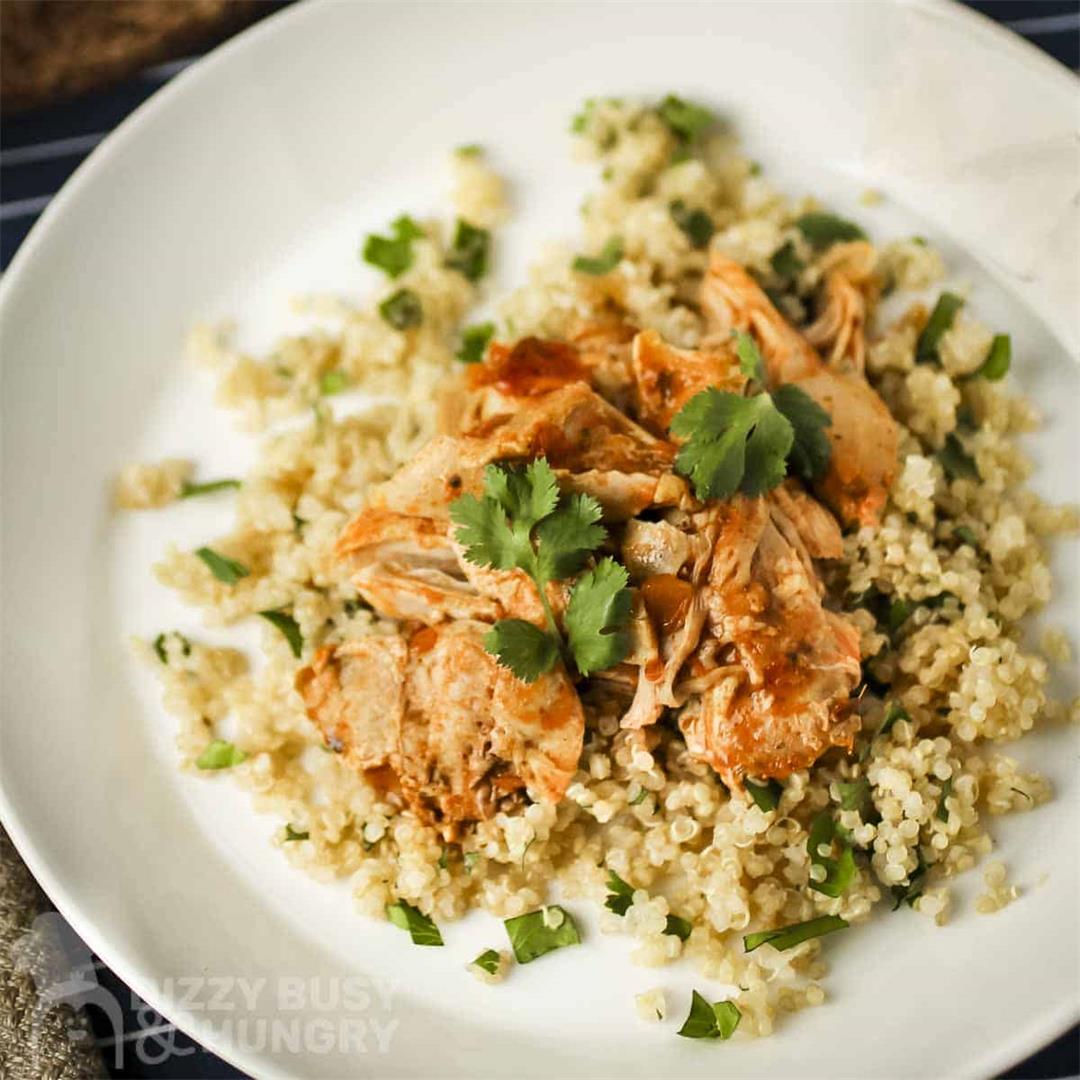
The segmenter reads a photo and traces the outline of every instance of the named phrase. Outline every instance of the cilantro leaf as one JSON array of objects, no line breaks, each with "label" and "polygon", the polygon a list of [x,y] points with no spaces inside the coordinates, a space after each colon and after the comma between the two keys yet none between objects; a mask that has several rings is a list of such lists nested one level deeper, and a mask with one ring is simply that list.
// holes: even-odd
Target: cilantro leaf
[{"label": "cilantro leaf", "polygon": [[485,322],[466,327],[462,333],[462,344],[455,357],[462,363],[471,364],[483,362],[486,350],[495,333],[495,324],[491,322]]},{"label": "cilantro leaf", "polygon": [[684,1037],[698,1039],[729,1039],[738,1026],[741,1019],[741,1012],[733,1001],[724,1001],[710,1004],[706,998],[696,990],[693,990],[691,1008],[686,1020],[677,1034]]},{"label": "cilantro leaf", "polygon": [[408,931],[413,943],[424,946],[444,946],[441,934],[435,922],[412,905],[402,900],[386,906],[387,919],[396,926]]},{"label": "cilantro leaf", "polygon": [[158,658],[162,664],[168,664],[168,652],[166,646],[167,639],[173,638],[179,641],[182,653],[185,657],[191,655],[191,645],[187,638],[176,631],[160,632],[154,639],[152,646]]},{"label": "cilantro leaf", "polygon": [[790,422],[777,410],[769,394],[761,394],[750,398],[711,388],[699,393],[686,404],[670,425],[672,433],[687,440],[679,450],[676,461],[676,471],[690,478],[700,499],[729,499],[737,490],[749,495],[759,495],[780,483],[786,473],[786,458],[794,441],[794,431]]},{"label": "cilantro leaf", "polygon": [[241,485],[241,480],[229,478],[198,484],[184,480],[178,497],[182,498],[188,498],[230,489],[239,489]]},{"label": "cilantro leaf", "polygon": [[501,965],[502,959],[499,953],[493,949],[488,949],[481,953],[472,961],[472,965],[479,968],[488,974],[494,975],[498,972]]},{"label": "cilantro leaf", "polygon": [[579,672],[584,675],[611,667],[620,662],[630,650],[629,636],[626,630],[631,604],[627,570],[610,558],[605,558],[591,571],[582,576],[572,589],[566,612],[566,622],[570,649]]},{"label": "cilantro leaf", "polygon": [[789,458],[793,471],[806,480],[814,480],[823,475],[827,469],[831,455],[831,444],[824,429],[832,425],[831,417],[819,404],[804,391],[792,384],[785,384],[772,393],[773,404],[787,418],[794,432],[794,440]]},{"label": "cilantro leaf", "polygon": [[298,659],[301,657],[303,646],[303,637],[299,625],[290,613],[282,610],[265,610],[256,613],[278,629],[286,639],[294,656]]},{"label": "cilantro leaf", "polygon": [[923,880],[928,869],[922,855],[921,849],[916,848],[917,866],[909,873],[907,883],[892,886],[890,890],[894,900],[892,911],[896,911],[905,903],[911,908],[921,896],[923,891]]},{"label": "cilantro leaf", "polygon": [[493,655],[518,678],[530,684],[554,666],[559,656],[559,643],[546,631],[523,619],[506,619],[496,622],[483,639],[484,649]]},{"label": "cilantro leaf", "polygon": [[950,815],[947,803],[948,798],[951,797],[953,790],[953,779],[950,775],[943,783],[938,805],[935,812],[936,818],[944,822],[948,822]]},{"label": "cilantro leaf", "polygon": [[782,785],[774,779],[770,779],[761,784],[755,782],[745,777],[742,784],[758,808],[766,812],[776,810],[783,790]]},{"label": "cilantro leaf", "polygon": [[681,199],[670,203],[669,210],[673,221],[687,237],[693,249],[701,250],[706,247],[715,231],[715,226],[710,216],[701,208],[689,209]]},{"label": "cilantro leaf", "polygon": [[412,242],[424,235],[423,231],[408,215],[402,215],[391,224],[392,236],[388,238],[371,233],[366,239],[362,254],[364,261],[382,270],[392,279],[396,278],[413,265]]},{"label": "cilantro leaf", "polygon": [[692,931],[692,924],[687,920],[681,917],[669,913],[666,919],[666,923],[663,933],[669,935],[678,937],[680,940],[685,942],[689,937]]},{"label": "cilantro leaf", "polygon": [[323,396],[332,396],[343,392],[348,386],[348,376],[341,370],[331,370],[323,373],[319,381],[319,393]]},{"label": "cilantro leaf", "polygon": [[749,953],[766,944],[770,945],[779,951],[785,951],[809,940],[846,928],[850,924],[838,916],[826,915],[775,930],[752,933],[744,936],[744,952]]},{"label": "cilantro leaf", "polygon": [[916,363],[938,361],[938,351],[941,339],[951,326],[957,313],[964,304],[964,299],[950,292],[943,292],[939,297],[917,342],[915,354]]},{"label": "cilantro leaf", "polygon": [[837,782],[841,810],[848,811],[857,811],[865,818],[865,813],[871,796],[869,780],[863,777],[849,782]]},{"label": "cilantro leaf", "polygon": [[619,916],[623,916],[632,904],[632,900],[634,889],[613,870],[609,870],[607,884],[609,892],[605,902],[605,907]]},{"label": "cilantro leaf", "polygon": [[485,490],[488,496],[496,500],[510,518],[530,528],[555,510],[559,497],[557,480],[546,459],[542,457],[529,463],[524,469],[489,465],[485,471]]},{"label": "cilantro leaf", "polygon": [[528,963],[558,948],[580,944],[580,935],[572,916],[559,905],[551,905],[545,908],[506,920],[504,924],[517,962],[523,964]]},{"label": "cilantro leaf", "polygon": [[975,374],[991,381],[997,381],[1004,377],[1010,369],[1011,361],[1011,337],[1007,334],[999,334],[994,336],[986,358]]},{"label": "cilantro leaf", "polygon": [[793,241],[788,240],[770,256],[770,264],[773,270],[778,276],[786,281],[793,279],[803,270],[805,265],[802,260],[798,258]]},{"label": "cilantro leaf", "polygon": [[286,833],[284,838],[284,842],[292,842],[301,841],[309,839],[310,835],[309,831],[305,830],[296,830],[290,823],[286,823]]},{"label": "cilantro leaf", "polygon": [[201,770],[218,770],[232,767],[241,763],[248,758],[246,752],[227,741],[219,739],[213,739],[206,747],[194,763]]},{"label": "cilantro leaf", "polygon": [[474,565],[505,570],[519,568],[523,562],[527,562],[532,553],[527,534],[523,537],[512,529],[505,512],[497,500],[485,495],[482,499],[467,493],[453,501],[449,508],[450,517],[458,527],[454,537],[464,548],[464,558]]},{"label": "cilantro leaf", "polygon": [[761,384],[765,384],[765,374],[764,363],[759,350],[754,340],[750,334],[744,331],[734,331],[733,335],[741,372],[749,378]]},{"label": "cilantro leaf", "polygon": [[689,103],[674,95],[667,95],[656,109],[660,118],[680,142],[685,144],[692,143],[716,121],[712,112],[704,107]]},{"label": "cilantro leaf", "polygon": [[201,547],[195,551],[195,555],[206,565],[216,579],[226,584],[233,585],[242,578],[250,575],[249,569],[237,561],[221,555],[208,547]]},{"label": "cilantro leaf", "polygon": [[802,233],[805,239],[816,249],[826,248],[838,242],[860,240],[866,239],[866,233],[856,224],[831,214],[818,212],[803,214],[793,223]]},{"label": "cilantro leaf", "polygon": [[[811,877],[808,884],[811,889],[834,898],[841,896],[852,883],[856,870],[853,853],[850,844],[840,836],[836,822],[826,810],[815,816],[808,833],[807,848],[812,866],[822,867],[826,872],[825,879],[818,881]],[[835,842],[839,845],[840,853],[836,858],[821,854],[820,849]]]},{"label": "cilantro leaf", "polygon": [[423,308],[419,297],[412,289],[402,288],[393,293],[378,305],[379,314],[390,326],[399,331],[415,328],[421,324],[423,317]]},{"label": "cilantro leaf", "polygon": [[537,525],[536,534],[539,544],[539,572],[547,580],[557,580],[571,577],[582,569],[589,553],[602,544],[607,534],[600,522],[603,510],[596,499],[586,494],[575,494],[562,501],[558,507]]},{"label": "cilantro leaf", "polygon": [[600,276],[610,273],[618,264],[623,256],[622,240],[617,237],[611,237],[606,243],[597,256],[593,257],[579,255],[574,260],[572,266],[574,271],[594,276]]},{"label": "cilantro leaf", "polygon": [[487,269],[490,241],[489,231],[473,225],[462,218],[458,218],[451,249],[445,260],[445,265],[460,272],[471,282],[475,282],[485,275]]},{"label": "cilantro leaf", "polygon": [[937,454],[938,459],[945,473],[949,480],[964,479],[973,479],[978,480],[980,476],[977,465],[973,457],[967,453],[960,438],[952,431],[946,437],[943,447]]}]

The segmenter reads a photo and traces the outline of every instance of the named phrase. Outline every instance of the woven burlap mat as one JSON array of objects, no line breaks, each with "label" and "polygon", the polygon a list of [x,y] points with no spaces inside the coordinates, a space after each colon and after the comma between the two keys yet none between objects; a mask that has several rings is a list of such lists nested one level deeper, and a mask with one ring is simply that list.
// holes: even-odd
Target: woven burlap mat
[{"label": "woven burlap mat", "polygon": [[107,1076],[79,1001],[91,1001],[92,970],[77,970],[88,966],[89,952],[78,943],[23,864],[6,833],[0,827],[0,1079],[7,1080],[98,1078]]}]

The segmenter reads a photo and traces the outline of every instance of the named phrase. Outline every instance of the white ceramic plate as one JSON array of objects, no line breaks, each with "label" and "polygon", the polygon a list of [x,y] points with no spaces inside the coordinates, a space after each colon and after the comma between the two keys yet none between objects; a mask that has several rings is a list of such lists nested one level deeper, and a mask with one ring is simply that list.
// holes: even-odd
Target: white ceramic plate
[{"label": "white ceramic plate", "polygon": [[[174,768],[173,732],[150,679],[131,662],[124,635],[192,624],[192,616],[152,581],[147,568],[168,539],[192,545],[226,526],[228,500],[117,519],[107,511],[106,482],[121,462],[173,454],[196,457],[208,476],[241,467],[253,451],[210,406],[210,387],[181,362],[181,343],[192,320],[236,313],[244,340],[261,345],[286,326],[285,298],[296,289],[362,290],[372,280],[355,255],[360,237],[402,210],[439,211],[443,155],[453,145],[482,140],[513,180],[518,215],[499,244],[500,286],[520,279],[535,244],[575,230],[575,207],[590,178],[567,161],[566,120],[586,95],[682,93],[720,107],[782,188],[813,191],[867,223],[876,235],[929,234],[974,284],[972,305],[994,325],[1013,331],[1017,379],[1044,407],[1050,428],[1032,442],[1041,492],[1076,499],[1078,370],[1066,350],[1076,345],[1076,82],[1047,59],[968,12],[939,4],[304,4],[257,26],[180,77],[104,142],[35,227],[2,284],[3,393],[3,820],[32,870],[81,935],[143,997],[227,1059],[257,1075],[530,1076],[987,1076],[1060,1033],[1078,1015],[1076,732],[1047,733],[1017,748],[1054,778],[1056,801],[994,828],[1024,898],[991,919],[972,914],[977,875],[962,883],[958,916],[943,930],[905,910],[829,942],[831,1003],[786,1022],[774,1038],[714,1045],[674,1037],[694,979],[687,969],[650,971],[630,966],[625,942],[591,933],[587,946],[555,955],[493,990],[461,970],[480,947],[500,942],[501,927],[482,915],[446,929],[446,950],[413,949],[397,930],[355,916],[345,889],[320,885],[291,870],[267,841],[275,826],[225,781],[182,778]],[[1053,619],[1079,634],[1075,552],[1059,551]],[[633,992],[665,985],[673,1019],[659,1027],[633,1015]],[[888,196],[872,213],[855,202],[866,186]]]}]

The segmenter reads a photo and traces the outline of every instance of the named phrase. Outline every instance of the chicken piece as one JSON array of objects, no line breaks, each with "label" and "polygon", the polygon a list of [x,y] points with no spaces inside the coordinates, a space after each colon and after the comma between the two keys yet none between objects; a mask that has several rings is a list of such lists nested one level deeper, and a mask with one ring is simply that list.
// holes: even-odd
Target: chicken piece
[{"label": "chicken piece", "polygon": [[828,364],[836,370],[849,371],[863,375],[865,363],[865,326],[869,307],[876,302],[881,283],[875,272],[877,258],[873,247],[864,240],[834,245],[824,257],[821,264],[825,275],[824,295],[825,305],[816,320],[806,330],[806,339],[827,358]]},{"label": "chicken piece", "polygon": [[784,777],[813,763],[829,746],[851,746],[859,724],[849,697],[861,679],[859,633],[844,617],[823,608],[823,587],[810,558],[803,532],[813,537],[821,521],[807,523],[790,517],[787,511],[805,512],[808,505],[771,496],[755,499],[739,496],[717,508],[719,533],[703,598],[711,632],[740,667],[704,691],[699,709],[689,710],[680,719],[689,750],[716,769],[726,784],[740,785],[743,777]]},{"label": "chicken piece", "polygon": [[375,636],[317,650],[310,665],[297,673],[296,687],[305,704],[309,716],[322,732],[329,747],[341,754],[350,767],[362,772],[397,768],[400,730],[404,707],[405,670],[407,658],[406,642],[398,636]]},{"label": "chicken piece", "polygon": [[525,791],[536,800],[553,803],[562,799],[581,755],[585,715],[571,683],[561,668],[545,674],[531,684],[522,683],[482,648],[486,625],[468,620],[419,629],[409,637],[375,638],[320,650],[311,666],[298,673],[297,685],[312,720],[327,734],[353,769],[391,771],[409,808],[422,822],[435,826],[448,841],[459,839],[464,823],[491,818],[503,798]]},{"label": "chicken piece", "polygon": [[633,520],[628,522],[623,534],[621,549],[622,560],[633,582],[639,582],[656,575],[676,575],[689,558],[691,549],[691,539],[686,532],[665,521],[656,522]]},{"label": "chicken piece", "polygon": [[555,470],[562,492],[587,494],[595,498],[602,508],[605,522],[621,522],[630,520],[650,506],[686,506],[695,502],[685,481],[673,473],[652,474],[646,473],[626,473],[613,470],[590,470],[580,473],[571,473],[564,470]]},{"label": "chicken piece", "polygon": [[365,600],[382,616],[437,624],[445,619],[468,618],[493,621],[503,616],[497,589],[484,596],[468,578],[457,550],[450,538],[446,521],[402,514],[375,508],[363,510],[345,528],[335,547],[335,557],[347,560],[352,570],[351,580]]},{"label": "chicken piece", "polygon": [[846,523],[873,524],[878,520],[898,468],[898,427],[884,403],[860,375],[843,373],[825,365],[808,341],[784,320],[749,274],[740,266],[714,250],[702,288],[702,304],[716,333],[725,337],[739,329],[752,333],[760,348],[770,384],[793,383],[809,395],[830,414],[832,424],[826,429],[831,445],[830,466],[816,488]]},{"label": "chicken piece", "polygon": [[630,345],[637,332],[635,327],[619,318],[613,316],[580,323],[572,330],[569,341],[578,348],[579,360],[588,373],[590,383],[598,393],[622,411],[629,413],[633,407],[635,381],[632,370]]},{"label": "chicken piece", "polygon": [[666,434],[673,419],[687,402],[698,393],[710,387],[740,393],[748,381],[729,347],[698,350],[679,349],[666,343],[655,330],[645,330],[633,339],[631,356],[636,386],[636,405],[639,422],[654,432]]}]

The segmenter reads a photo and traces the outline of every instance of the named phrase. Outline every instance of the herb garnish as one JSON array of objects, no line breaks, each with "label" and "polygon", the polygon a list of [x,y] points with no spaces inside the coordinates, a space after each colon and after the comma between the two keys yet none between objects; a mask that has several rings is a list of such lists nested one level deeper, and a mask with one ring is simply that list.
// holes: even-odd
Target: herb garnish
[{"label": "herb garnish", "polygon": [[916,848],[917,864],[915,869],[910,872],[907,884],[892,885],[890,892],[894,899],[893,911],[897,910],[905,903],[910,907],[914,907],[915,902],[921,897],[923,891],[922,881],[927,871],[927,866],[923,859],[921,849]]},{"label": "herb garnish", "polygon": [[689,937],[692,931],[692,925],[687,919],[671,914],[666,917],[665,928],[663,932],[665,934],[678,937],[680,940],[685,942]]},{"label": "herb garnish", "polygon": [[424,236],[423,230],[407,215],[401,215],[391,225],[393,236],[387,237],[371,234],[366,238],[362,254],[364,261],[384,271],[391,279],[395,279],[412,266],[414,258],[412,248],[413,241]]},{"label": "herb garnish", "polygon": [[409,932],[413,943],[424,946],[444,946],[440,931],[434,921],[406,901],[400,900],[393,904],[387,905],[386,912],[389,921],[396,926]]},{"label": "herb garnish", "polygon": [[837,783],[840,808],[844,811],[857,811],[865,818],[865,811],[871,795],[869,782],[864,776],[853,781],[847,782],[841,781]]},{"label": "herb garnish", "polygon": [[574,271],[594,276],[600,276],[608,274],[618,265],[623,256],[623,250],[621,238],[612,236],[605,244],[597,256],[593,257],[580,255],[573,260],[572,267]]},{"label": "herb garnish", "polygon": [[560,905],[552,905],[536,911],[505,920],[504,924],[517,962],[523,964],[528,963],[558,948],[580,944],[580,935],[573,919]]},{"label": "herb garnish", "polygon": [[228,768],[242,763],[248,756],[246,752],[227,741],[219,739],[213,739],[195,761],[196,767],[202,770],[216,770]]},{"label": "herb garnish", "polygon": [[826,248],[838,242],[861,240],[866,239],[866,235],[862,228],[856,224],[831,214],[818,212],[811,212],[803,215],[795,220],[794,224],[813,247],[817,249]]},{"label": "herb garnish", "polygon": [[392,294],[379,304],[378,310],[382,318],[395,329],[401,331],[414,328],[421,324],[423,316],[422,304],[418,295],[412,289],[402,288]]},{"label": "herb garnish", "polygon": [[950,292],[943,292],[939,297],[917,342],[915,353],[916,362],[923,363],[939,360],[939,348],[941,339],[951,326],[957,313],[964,304],[964,299]]},{"label": "herb garnish", "polygon": [[791,470],[808,482],[825,474],[831,455],[831,445],[824,428],[831,426],[831,417],[817,402],[802,390],[794,385],[787,384],[779,387],[772,394],[773,403],[788,420],[794,430],[794,439],[788,459]]},{"label": "herb garnish", "polygon": [[631,905],[634,889],[613,870],[608,870],[607,887],[609,892],[604,904],[607,909],[620,916],[624,916]]},{"label": "herb garnish", "polygon": [[232,478],[228,478],[219,480],[196,484],[185,480],[182,484],[179,497],[184,498],[194,497],[230,489],[237,489],[241,487],[241,480]]},{"label": "herb garnish", "polygon": [[724,1001],[710,1004],[706,998],[696,990],[693,990],[691,1007],[686,1020],[677,1034],[684,1037],[698,1039],[717,1039],[726,1040],[734,1033],[741,1019],[741,1012],[733,1001]]},{"label": "herb garnish", "polygon": [[969,526],[961,525],[953,528],[953,537],[962,543],[967,544],[975,548],[979,548],[978,539],[973,530]]},{"label": "herb garnish", "polygon": [[975,374],[991,381],[997,381],[1004,377],[1010,369],[1011,363],[1011,337],[1007,334],[999,334],[994,336],[986,358]]},{"label": "herb garnish", "polygon": [[[812,865],[825,869],[825,878],[819,881],[810,876],[808,884],[811,889],[834,898],[841,896],[851,884],[856,872],[855,862],[850,843],[842,836],[836,822],[826,810],[815,816],[808,833],[807,849]],[[821,854],[821,848],[830,846],[836,843],[841,851],[837,858]]]},{"label": "herb garnish", "polygon": [[301,841],[309,839],[310,834],[308,830],[301,831],[294,829],[291,823],[286,823],[286,834],[284,838],[284,842],[292,842]]},{"label": "herb garnish", "polygon": [[486,230],[473,225],[464,219],[458,217],[452,247],[445,260],[445,265],[460,272],[471,282],[476,282],[484,275],[487,269],[490,240],[490,233]]},{"label": "herb garnish", "polygon": [[783,790],[782,786],[776,779],[769,779],[762,783],[758,783],[744,777],[743,785],[757,807],[763,811],[767,812],[776,810]]},{"label": "herb garnish", "polygon": [[[486,470],[484,496],[463,495],[450,504],[450,517],[458,527],[456,537],[471,564],[505,570],[522,569],[536,585],[547,622],[546,631],[522,619],[499,620],[484,639],[484,647],[523,681],[531,682],[555,665],[564,645],[547,596],[547,583],[572,577],[582,569],[590,553],[602,543],[607,533],[600,523],[601,507],[590,495],[560,496],[555,475],[543,457],[522,468],[489,465]],[[630,647],[624,627],[629,617],[630,599],[626,570],[607,557],[573,586],[566,612],[567,652],[583,675],[619,663]]]},{"label": "herb garnish", "polygon": [[501,965],[501,956],[495,949],[487,949],[476,957],[472,962],[473,965],[491,975],[495,975],[498,971]]},{"label": "herb garnish", "polygon": [[152,646],[161,663],[168,664],[168,655],[166,644],[166,638],[175,638],[180,642],[182,655],[186,657],[191,654],[191,644],[183,635],[176,631],[160,632],[154,640]]},{"label": "herb garnish", "polygon": [[687,237],[692,247],[699,250],[706,247],[715,230],[713,222],[709,215],[701,208],[689,209],[682,200],[675,200],[670,204],[669,208],[672,219]]},{"label": "herb garnish", "polygon": [[936,454],[946,475],[950,480],[963,479],[979,479],[980,475],[974,458],[968,454],[958,436],[951,431],[946,437],[942,449]]},{"label": "herb garnish", "polygon": [[710,110],[683,100],[674,95],[667,95],[657,108],[657,114],[684,148],[696,141],[714,122],[714,115]]},{"label": "herb garnish", "polygon": [[773,270],[778,276],[786,281],[793,279],[804,269],[805,265],[797,255],[794,241],[788,240],[776,250],[770,258],[770,264]]},{"label": "herb garnish", "polygon": [[943,782],[941,793],[935,815],[937,819],[947,823],[950,815],[947,803],[948,798],[952,795],[953,787],[953,780],[951,776]]},{"label": "herb garnish", "polygon": [[495,333],[495,324],[491,322],[485,322],[466,327],[462,333],[462,344],[456,355],[456,359],[463,363],[472,364],[483,362],[486,350]]},{"label": "herb garnish", "polygon": [[348,387],[348,376],[341,370],[331,370],[323,373],[320,378],[319,385],[319,393],[323,396],[332,396],[342,392]]},{"label": "herb garnish", "polygon": [[286,639],[294,656],[298,659],[301,657],[303,646],[303,638],[299,625],[290,613],[282,610],[263,610],[256,614],[265,619],[277,628]]},{"label": "herb garnish", "polygon": [[834,915],[827,915],[775,930],[765,931],[744,935],[744,952],[750,953],[766,943],[781,952],[807,941],[845,928],[849,925],[846,920]]},{"label": "herb garnish", "polygon": [[208,547],[201,547],[194,553],[208,568],[217,580],[230,585],[236,584],[240,579],[250,575],[249,569],[239,562],[221,555]]}]

